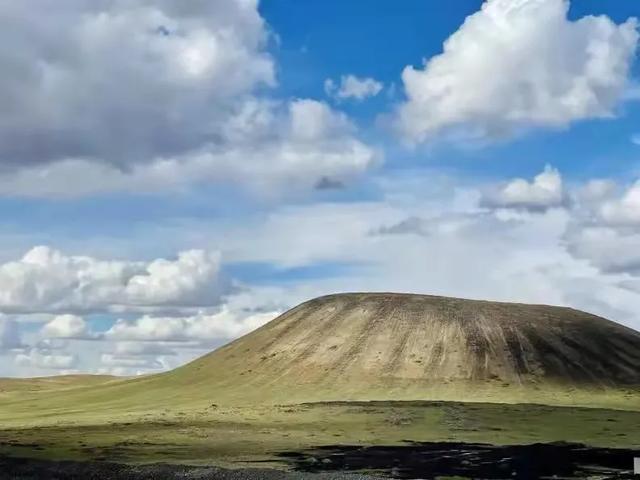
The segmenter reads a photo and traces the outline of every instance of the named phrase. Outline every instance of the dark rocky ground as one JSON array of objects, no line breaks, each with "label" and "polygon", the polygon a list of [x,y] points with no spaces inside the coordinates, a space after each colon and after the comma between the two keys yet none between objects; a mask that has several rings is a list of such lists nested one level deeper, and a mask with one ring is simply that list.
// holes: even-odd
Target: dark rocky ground
[{"label": "dark rocky ground", "polygon": [[60,462],[2,457],[0,461],[0,479],[5,480],[176,480],[333,480],[374,480],[378,477],[356,474],[333,473],[317,474],[298,472],[290,473],[265,469],[252,469],[232,470],[210,467],[193,467],[161,464],[144,466],[127,465],[97,462]]},{"label": "dark rocky ground", "polygon": [[415,442],[407,445],[387,446],[328,446],[302,452],[288,452],[280,455],[289,461],[297,471],[316,472],[325,471],[379,471],[401,479],[461,478],[502,479],[587,479],[640,478],[632,476],[634,457],[640,457],[640,451],[621,448],[597,448],[579,444],[559,442],[524,445],[499,445],[447,442],[435,442],[427,443]]},{"label": "dark rocky ground", "polygon": [[[297,452],[286,452],[279,455],[294,471],[290,472],[257,468],[230,470],[213,467],[195,467],[165,464],[145,465],[129,465],[101,462],[61,462],[5,457],[0,457],[0,479],[37,480],[205,480],[209,479],[238,480],[370,480],[385,478],[408,479],[524,479],[528,480],[547,479],[639,479],[632,475],[633,459],[640,455],[636,450],[592,447],[568,443],[548,443],[506,446],[466,443],[436,443],[413,443],[395,446],[372,446],[368,447],[343,445],[329,446]],[[379,472],[379,477],[366,475],[360,472]]]}]

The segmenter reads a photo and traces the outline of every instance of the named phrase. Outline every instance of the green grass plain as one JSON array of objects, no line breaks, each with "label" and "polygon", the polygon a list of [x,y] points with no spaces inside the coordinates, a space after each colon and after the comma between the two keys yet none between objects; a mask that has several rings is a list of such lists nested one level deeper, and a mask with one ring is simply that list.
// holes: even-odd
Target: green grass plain
[{"label": "green grass plain", "polygon": [[[229,466],[245,466],[254,464],[280,465],[277,453],[338,444],[369,445],[392,445],[407,442],[451,441],[489,443],[502,445],[560,441],[584,443],[590,446],[640,448],[640,408],[593,408],[504,403],[394,401],[374,402],[326,402],[303,404],[258,405],[233,406],[201,403],[199,399],[171,407],[172,396],[147,400],[146,408],[121,408],[133,399],[116,395],[127,381],[93,377],[79,378],[66,381],[41,380],[0,381],[0,455],[53,459],[104,460],[138,463],[159,462]],[[96,403],[95,394],[105,395],[105,390],[96,385],[108,386],[113,396]],[[74,387],[80,381],[86,386]]]}]

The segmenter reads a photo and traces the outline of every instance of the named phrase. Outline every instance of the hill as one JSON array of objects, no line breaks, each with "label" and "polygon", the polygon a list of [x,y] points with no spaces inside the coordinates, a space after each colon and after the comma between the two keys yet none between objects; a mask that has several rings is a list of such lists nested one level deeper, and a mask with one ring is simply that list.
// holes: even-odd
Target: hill
[{"label": "hill", "polygon": [[14,418],[32,418],[35,410],[44,416],[53,409],[59,417],[72,405],[73,418],[111,416],[116,412],[131,414],[169,409],[196,410],[212,405],[267,405],[312,402],[388,400],[429,400],[597,406],[640,410],[640,333],[605,319],[573,309],[538,305],[513,304],[419,295],[376,293],[357,293],[326,296],[303,303],[255,331],[176,370],[152,376],[108,382],[49,392],[46,399],[40,397],[10,396],[15,402],[0,401],[0,406]]},{"label": "hill", "polygon": [[166,375],[166,380],[178,382],[181,376],[193,384],[218,384],[221,388],[242,391],[245,396],[253,389],[264,399],[279,392],[308,401],[359,399],[469,399],[490,400],[522,391],[529,395],[536,391],[542,396],[547,392],[601,391],[640,387],[640,333],[597,316],[568,308],[469,300],[422,295],[357,293],[325,296],[303,303],[256,331],[216,351]]},{"label": "hill", "polygon": [[193,371],[222,370],[247,382],[288,382],[332,385],[336,383],[383,384],[398,380],[431,383],[464,381],[481,383],[497,381],[518,385],[553,383],[570,387],[600,387],[640,385],[640,333],[599,317],[567,308],[488,302],[419,295],[391,294],[343,294],[318,298],[302,304],[260,329],[179,370],[185,374]]}]

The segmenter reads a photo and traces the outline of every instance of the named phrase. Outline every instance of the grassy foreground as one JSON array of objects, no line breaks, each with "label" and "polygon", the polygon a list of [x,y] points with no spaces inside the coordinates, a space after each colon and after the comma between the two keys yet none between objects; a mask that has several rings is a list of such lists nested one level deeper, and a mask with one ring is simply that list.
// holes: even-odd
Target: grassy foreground
[{"label": "grassy foreground", "polygon": [[0,413],[0,455],[7,455],[53,459],[104,460],[139,463],[156,462],[242,466],[256,462],[278,463],[276,453],[334,444],[391,445],[411,441],[455,441],[500,444],[527,444],[539,442],[566,441],[604,447],[640,448],[640,411],[525,405],[437,402],[348,402],[252,407],[220,407],[213,405],[199,411],[168,410],[110,420],[100,417],[92,420],[73,421],[69,419],[56,420],[55,415],[41,425],[21,424]]},{"label": "grassy foreground", "polygon": [[[157,462],[241,466],[257,462],[278,463],[277,453],[335,444],[392,445],[412,441],[424,442],[447,441],[487,443],[505,445],[560,441],[582,443],[597,447],[640,448],[640,398],[637,391],[616,392],[604,390],[589,397],[588,392],[575,392],[556,396],[556,406],[523,403],[527,392],[523,390],[520,397],[507,396],[488,402],[414,401],[407,390],[402,401],[357,401],[304,403],[292,395],[287,402],[285,392],[271,404],[234,404],[189,388],[188,382],[181,388],[175,388],[170,373],[162,375],[129,380],[110,377],[66,377],[19,380],[0,380],[0,454],[47,459],[105,460],[136,463]],[[459,397],[466,398],[463,391],[459,391]],[[469,389],[469,400],[475,399]]]}]

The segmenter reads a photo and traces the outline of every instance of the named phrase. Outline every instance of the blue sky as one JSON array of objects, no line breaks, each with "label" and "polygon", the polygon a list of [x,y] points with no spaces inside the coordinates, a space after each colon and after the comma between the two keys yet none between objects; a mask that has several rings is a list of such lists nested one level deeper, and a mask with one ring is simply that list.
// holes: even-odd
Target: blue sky
[{"label": "blue sky", "polygon": [[173,367],[245,332],[310,296],[344,290],[395,290],[500,300],[571,305],[640,329],[640,140],[640,64],[637,59],[639,7],[633,2],[510,0],[434,2],[264,0],[260,2],[216,1],[185,7],[172,0],[153,5],[137,0],[128,6],[93,6],[74,0],[43,21],[29,22],[32,2],[0,7],[1,41],[13,48],[0,52],[5,79],[0,82],[0,101],[9,106],[0,125],[0,289],[0,375],[52,374],[71,371],[135,374]]}]

